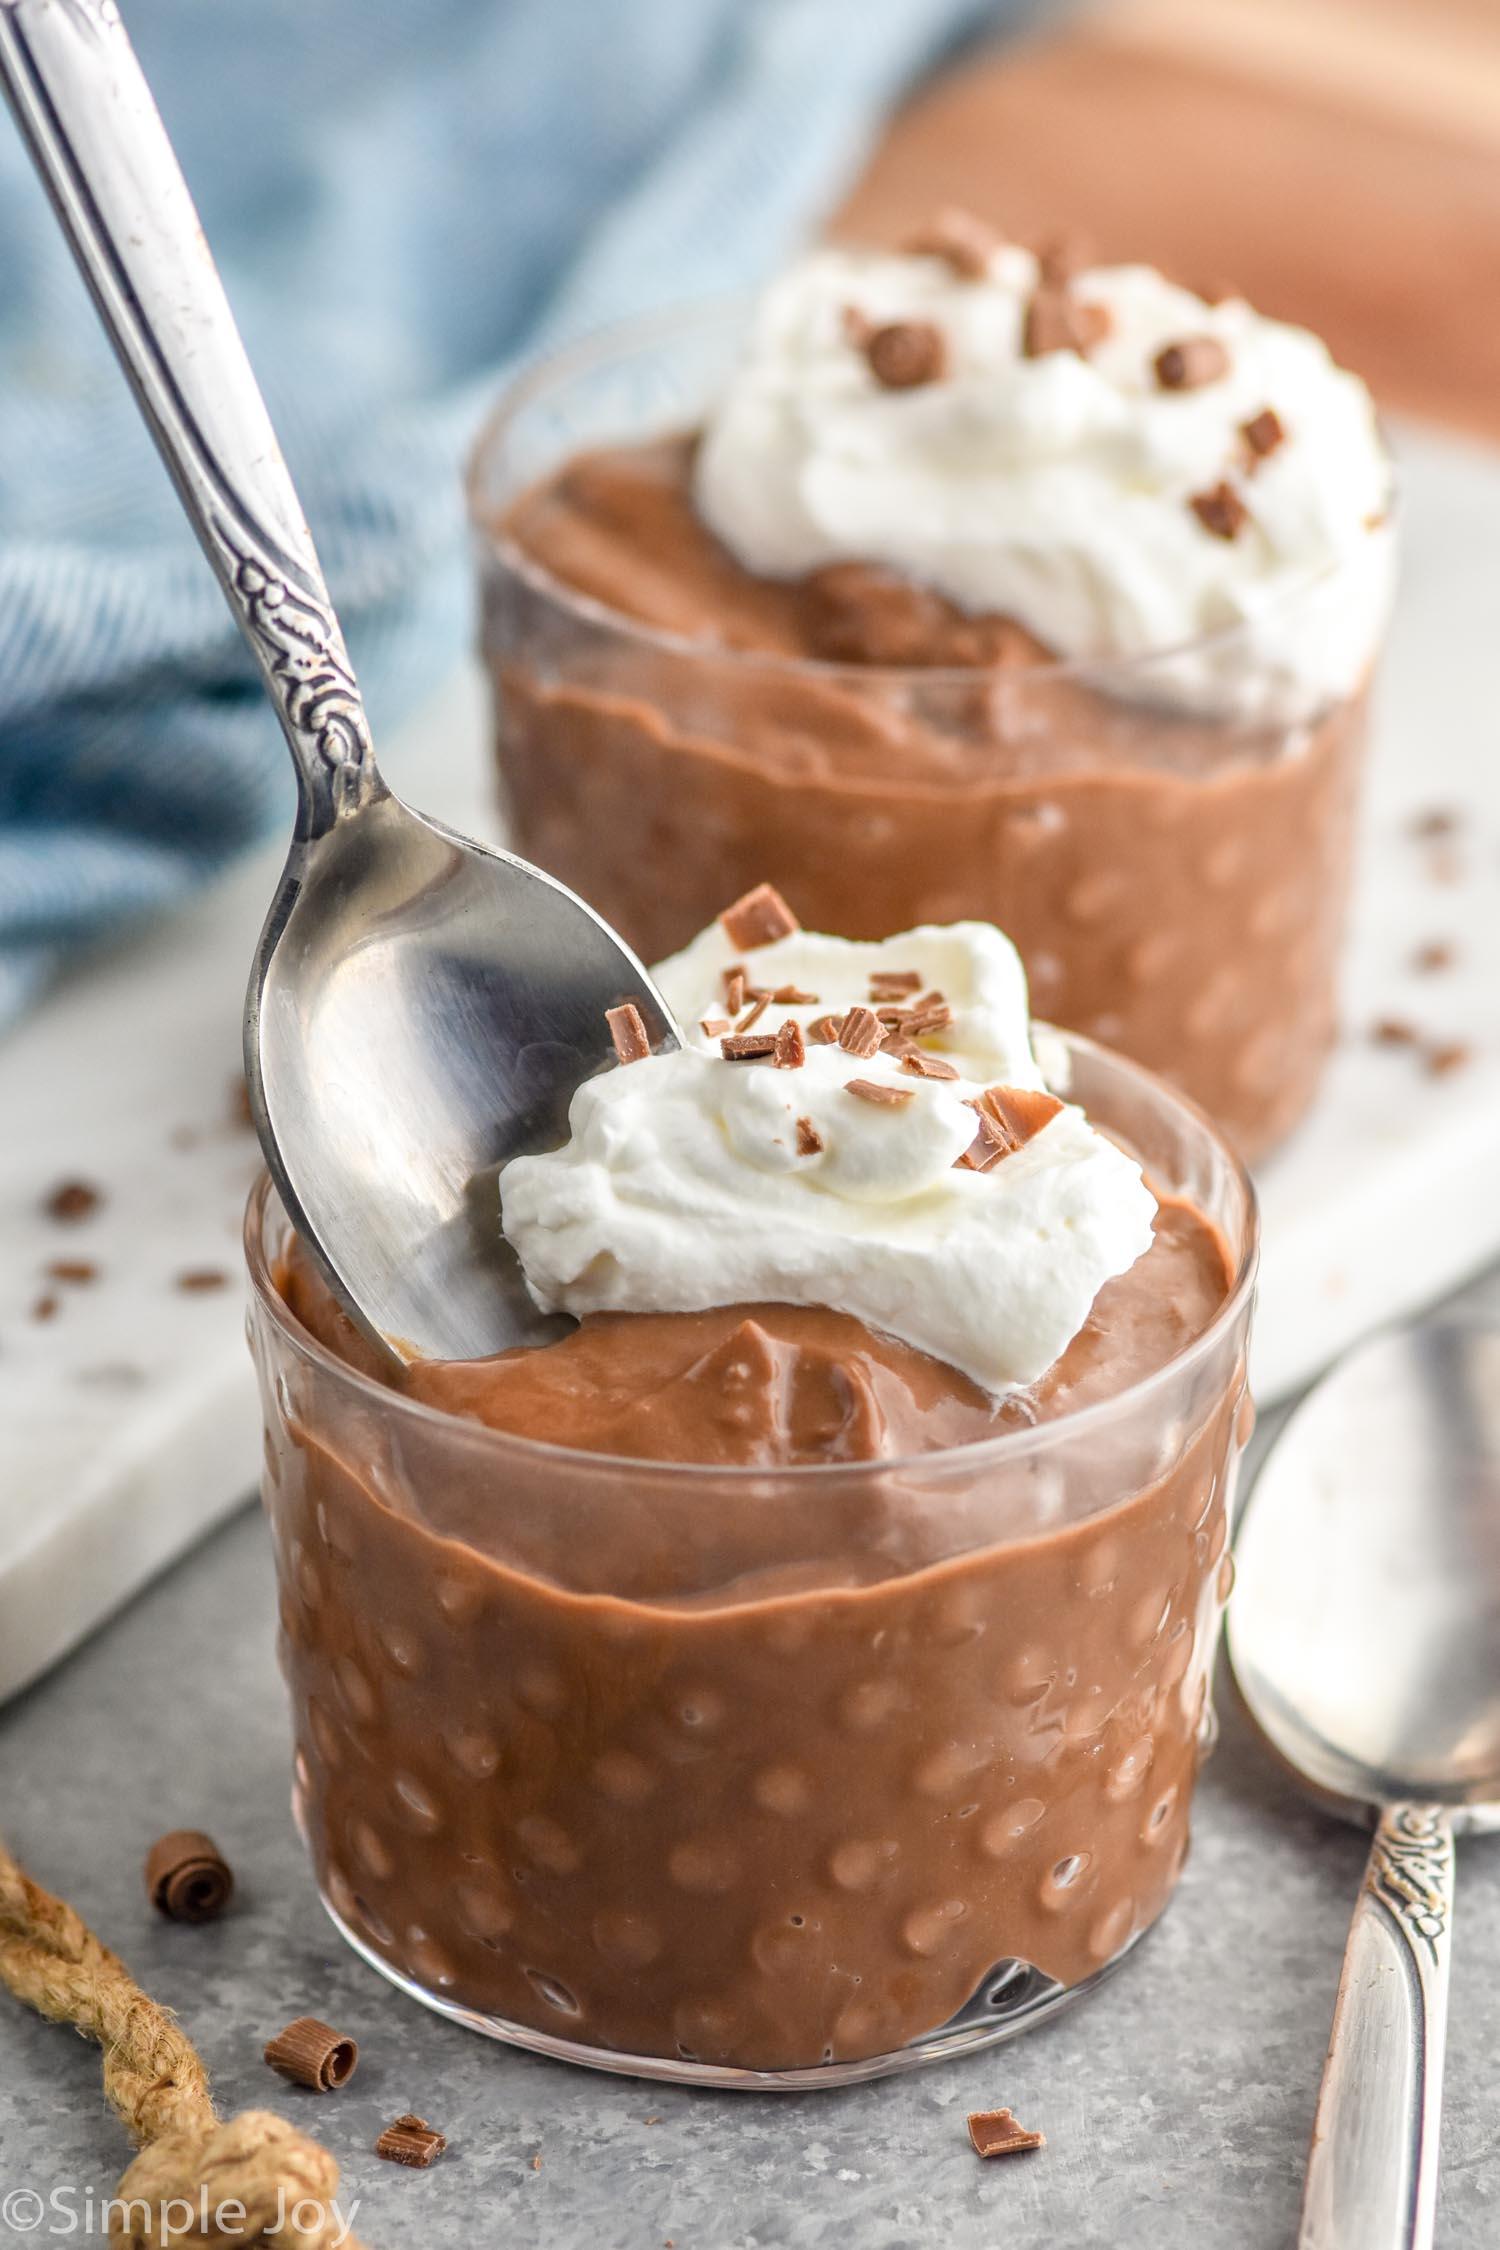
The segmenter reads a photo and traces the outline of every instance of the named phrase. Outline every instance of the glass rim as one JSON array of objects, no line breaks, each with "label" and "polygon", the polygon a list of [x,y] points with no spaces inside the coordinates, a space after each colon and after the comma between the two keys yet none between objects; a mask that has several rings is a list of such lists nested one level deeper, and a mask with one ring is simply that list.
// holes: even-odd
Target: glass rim
[{"label": "glass rim", "polygon": [[[480,494],[487,469],[521,415],[552,387],[626,353],[744,315],[755,302],[754,292],[733,292],[598,325],[585,334],[529,360],[503,387],[479,426],[466,456],[463,483],[469,526],[484,556],[499,560],[531,589],[594,628],[666,655],[716,663],[762,677],[885,684],[968,687],[1003,676],[1023,678],[1040,686],[1081,682],[1106,690],[1109,679],[1135,679],[1156,667],[1211,654],[1258,630],[1267,620],[1335,583],[1350,564],[1345,557],[1283,588],[1257,616],[1234,619],[1203,633],[1124,656],[1049,657],[1017,668],[985,664],[923,666],[858,663],[722,645],[637,620],[557,577],[519,546],[493,518],[481,512]],[[1395,527],[1400,491],[1396,463],[1387,444],[1388,490],[1382,531]]]},{"label": "glass rim", "polygon": [[1069,1052],[1100,1058],[1152,1099],[1178,1111],[1203,1133],[1230,1169],[1244,1204],[1244,1240],[1225,1298],[1203,1330],[1167,1360],[1121,1390],[1069,1413],[953,1447],[857,1461],[800,1462],[778,1466],[661,1461],[589,1451],[507,1432],[409,1397],[342,1361],[302,1325],[275,1287],[265,1252],[264,1219],[275,1185],[263,1166],[249,1192],[243,1226],[245,1255],[255,1301],[301,1358],[399,1418],[413,1417],[419,1427],[462,1433],[468,1441],[493,1447],[498,1454],[545,1462],[578,1475],[617,1473],[630,1479],[748,1481],[790,1478],[812,1490],[853,1478],[944,1470],[961,1463],[977,1472],[1025,1458],[1124,1415],[1206,1361],[1245,1312],[1254,1291],[1260,1251],[1259,1203],[1251,1174],[1222,1131],[1197,1103],[1139,1064],[1081,1035],[1039,1023],[1034,1028],[1062,1042]]}]

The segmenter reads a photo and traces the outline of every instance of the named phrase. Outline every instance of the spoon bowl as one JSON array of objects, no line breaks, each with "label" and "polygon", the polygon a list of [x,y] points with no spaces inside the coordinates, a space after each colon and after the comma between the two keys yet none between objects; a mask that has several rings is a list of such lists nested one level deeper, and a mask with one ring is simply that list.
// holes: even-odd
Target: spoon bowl
[{"label": "spoon bowl", "polygon": [[1500,1332],[1449,1320],[1378,1335],[1335,1368],[1292,1415],[1262,1465],[1239,1537],[1228,1636],[1234,1674],[1252,1717],[1276,1752],[1321,1800],[1376,1830],[1348,1941],[1308,2163],[1298,2250],[1429,2250],[1433,2234],[1454,1873],[1454,1830],[1500,1827]]},{"label": "spoon bowl", "polygon": [[474,1357],[536,1338],[540,1325],[501,1237],[495,1174],[508,1157],[560,1141],[572,1092],[612,1054],[606,1009],[632,999],[655,1046],[675,1040],[672,1018],[634,953],[573,893],[516,857],[468,842],[404,806],[380,778],[355,677],[309,532],[170,142],[112,0],[0,0],[0,81],[114,348],[276,709],[298,776],[298,808],[291,853],[257,953],[246,1010],[246,1082],[269,1168],[290,1215],[358,1325],[398,1357]]},{"label": "spoon bowl", "polygon": [[1257,1723],[1287,1763],[1353,1817],[1364,1819],[1382,1804],[1417,1798],[1453,1808],[1456,1825],[1493,1825],[1500,1817],[1500,1334],[1456,1323],[1423,1325],[1379,1336],[1348,1357],[1298,1408],[1265,1459],[1236,1549],[1236,1581],[1228,1631],[1236,1680]]}]

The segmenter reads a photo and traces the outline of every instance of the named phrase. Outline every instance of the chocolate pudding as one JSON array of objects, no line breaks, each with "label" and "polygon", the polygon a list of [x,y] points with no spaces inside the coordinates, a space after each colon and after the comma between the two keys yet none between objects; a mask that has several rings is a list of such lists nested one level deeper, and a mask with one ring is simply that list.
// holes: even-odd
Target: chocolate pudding
[{"label": "chocolate pudding", "polygon": [[[1039,1378],[995,1388],[847,1310],[764,1298],[691,1310],[591,1311],[559,1342],[486,1360],[394,1368],[350,1324],[263,1189],[251,1219],[255,1346],[267,1409],[266,1499],[279,1555],[283,1659],[296,1717],[299,1810],[326,1899],[359,1945],[424,1996],[522,2040],[674,2075],[816,2071],[867,2076],[932,2034],[996,2036],[1023,2000],[1081,1985],[1119,1957],[1165,1906],[1186,1853],[1189,1797],[1207,1735],[1209,1666],[1227,1578],[1228,1504],[1242,1431],[1251,1211],[1245,1183],[1197,1122],[1120,1061],[1074,1047],[1070,1098],[1141,1152],[1161,1183],[1143,1249],[1100,1249],[1116,1269]],[[1118,1151],[1089,1139],[1081,1110],[1045,1118],[990,1171],[955,1174],[958,1210],[987,1206],[1009,1164],[1048,1234],[1064,1208],[1085,1234],[1140,1175]],[[887,1129],[927,1148],[918,1087],[902,1113],[850,1098],[850,1067],[896,1082],[905,1059],[832,1052],[793,1073],[795,1103],[850,1117],[861,1166]],[[708,1075],[769,1100],[782,1073],[707,1060],[707,1044],[663,1072],[667,1112]],[[965,1084],[980,1010],[971,992],[954,1001],[950,1076]],[[544,1158],[546,1227],[563,1227],[570,1179]],[[661,973],[675,1004],[704,963],[702,942]],[[827,1124],[822,1202],[852,1194]],[[664,1190],[701,1207],[687,1139]],[[620,1151],[649,1102],[609,1105],[611,1150]],[[533,1287],[534,1220],[501,1181]],[[973,990],[999,1019],[994,963],[979,955]],[[1060,1312],[1047,1296],[1006,1349]],[[861,1252],[884,1210],[857,1205]],[[589,1115],[575,1103],[573,1143],[587,1155]]]},{"label": "chocolate pudding", "polygon": [[[1085,369],[1104,394],[1085,501],[1061,477],[1031,492],[1003,568],[974,564],[980,533],[961,521],[945,546],[928,521],[961,508],[932,462],[973,448],[977,491],[1026,445],[1064,445],[1029,404],[997,438],[974,424],[989,394],[963,391],[963,367],[896,391],[861,373],[857,343],[829,343],[810,369],[777,370],[776,409],[729,424],[711,401],[705,430],[577,449],[537,476],[527,420],[554,402],[542,383],[481,444],[472,481],[503,794],[516,845],[582,892],[650,959],[682,943],[723,897],[767,875],[821,925],[861,936],[967,916],[1000,921],[1023,950],[1038,1013],[1126,1052],[1189,1091],[1255,1156],[1283,1137],[1310,1100],[1331,1041],[1367,694],[1383,612],[1377,560],[1300,533],[1336,510],[1305,495],[1346,399],[1287,359],[1286,332],[1239,308],[1243,373],[1164,388],[1139,332],[1131,269],[1112,269],[1077,290],[1119,299],[1115,341],[1014,360],[1060,430],[1073,428],[1056,361]],[[903,290],[952,332],[974,283],[915,284],[930,259],[843,260],[827,289],[850,301]],[[905,548],[895,500],[882,516],[853,478],[882,476],[904,438],[891,416],[932,414],[951,393],[954,418],[917,462],[899,455],[915,532]],[[794,469],[774,454],[798,402],[861,380],[848,412],[888,416],[807,438]],[[1234,328],[1228,314],[1161,285],[1168,319]],[[562,422],[587,418],[587,371],[557,378]],[[1140,427],[1141,469],[1116,464],[1121,420]],[[1286,415],[1245,405],[1263,369]],[[625,412],[607,382],[598,420],[618,428]],[[1182,459],[1180,492],[1157,474],[1162,452]],[[1221,390],[1223,436],[1198,426]],[[621,345],[620,377],[650,369]]]}]

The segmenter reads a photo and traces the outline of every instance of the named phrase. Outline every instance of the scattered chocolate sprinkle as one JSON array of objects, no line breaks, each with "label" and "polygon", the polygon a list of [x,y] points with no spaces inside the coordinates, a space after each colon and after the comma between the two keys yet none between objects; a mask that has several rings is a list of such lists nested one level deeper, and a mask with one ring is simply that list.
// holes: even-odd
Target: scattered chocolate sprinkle
[{"label": "scattered chocolate sprinkle", "polygon": [[919,1051],[909,1033],[899,1026],[894,1026],[885,1032],[879,1052],[903,1059]]},{"label": "scattered chocolate sprinkle", "polygon": [[843,1020],[841,1016],[829,1014],[813,1020],[807,1027],[807,1037],[815,1043],[837,1044]]},{"label": "scattered chocolate sprinkle", "polygon": [[708,1017],[700,1020],[700,1029],[707,1038],[717,1038],[731,1030],[731,1019],[727,1017]]},{"label": "scattered chocolate sprinkle", "polygon": [[863,1059],[878,1052],[883,1036],[883,1031],[879,1019],[871,1009],[856,1004],[849,1009],[842,1019],[837,1038],[840,1048]]},{"label": "scattered chocolate sprinkle", "polygon": [[426,2168],[448,2147],[447,2138],[413,2113],[404,2113],[383,2129],[374,2144],[375,2153],[380,2157],[414,2168]]},{"label": "scattered chocolate sprinkle", "polygon": [[540,2150],[533,2155],[531,2162],[531,2167],[534,2172],[540,2171],[542,2164],[542,2156]]},{"label": "scattered chocolate sprinkle", "polygon": [[845,1092],[873,1105],[894,1107],[903,1106],[915,1097],[916,1088],[859,1078],[847,1081],[844,1087]]},{"label": "scattered chocolate sprinkle", "polygon": [[742,1034],[750,1030],[759,1020],[770,1004],[770,995],[762,992],[754,999],[753,1003],[736,1024],[735,1031]]},{"label": "scattered chocolate sprinkle", "polygon": [[954,1081],[960,1077],[960,1073],[952,1064],[941,1058],[915,1049],[902,1057],[902,1068],[913,1075],[929,1080]]},{"label": "scattered chocolate sprinkle", "polygon": [[782,1069],[801,1068],[806,1061],[805,1045],[801,1028],[794,1020],[782,1024],[775,1035],[774,1058],[775,1067]]},{"label": "scattered chocolate sprinkle", "polygon": [[1256,461],[1269,457],[1286,439],[1286,429],[1280,417],[1273,409],[1265,408],[1242,424],[1240,433],[1252,458]]},{"label": "scattered chocolate sprinkle", "polygon": [[1376,1045],[1405,1047],[1420,1044],[1420,1033],[1416,1027],[1404,1019],[1386,1017],[1379,1019],[1371,1026],[1370,1037]]},{"label": "scattered chocolate sprinkle", "polygon": [[1188,390],[1204,387],[1227,376],[1231,365],[1230,353],[1220,339],[1209,334],[1180,339],[1165,346],[1153,359],[1153,368],[1159,388],[1171,391]]},{"label": "scattered chocolate sprinkle", "polygon": [[60,1183],[47,1198],[44,1207],[49,1218],[62,1223],[74,1223],[90,1217],[99,1207],[103,1199],[100,1190],[88,1182],[74,1179]]},{"label": "scattered chocolate sprinkle", "polygon": [[872,375],[882,387],[898,390],[919,387],[942,379],[947,372],[948,354],[945,338],[937,325],[926,321],[898,321],[875,328],[863,348]]},{"label": "scattered chocolate sprinkle", "polygon": [[969,1146],[955,1161],[955,1167],[984,1173],[1015,1150],[1016,1144],[999,1121],[984,1111],[979,1109],[979,1125],[974,1139]]},{"label": "scattered chocolate sprinkle", "polygon": [[60,1299],[53,1293],[48,1292],[37,1298],[33,1304],[30,1317],[37,1323],[46,1323],[55,1318],[60,1308]]},{"label": "scattered chocolate sprinkle", "polygon": [[910,255],[935,257],[945,263],[959,279],[980,280],[987,276],[993,255],[1002,243],[997,231],[968,210],[957,206],[944,206],[903,242],[902,248]]},{"label": "scattered chocolate sprinkle", "polygon": [[1414,815],[1410,823],[1410,832],[1416,839],[1429,841],[1449,838],[1457,832],[1461,824],[1461,816],[1454,808],[1430,807]]},{"label": "scattered chocolate sprinkle", "polygon": [[1446,1077],[1467,1066],[1473,1059],[1473,1050],[1466,1041],[1450,1041],[1430,1046],[1425,1052],[1424,1061],[1427,1072],[1433,1077]]},{"label": "scattered chocolate sprinkle", "polygon": [[1094,246],[1084,234],[1069,232],[1050,238],[1039,246],[1036,253],[1039,272],[1044,282],[1053,287],[1063,288],[1094,261]]},{"label": "scattered chocolate sprinkle", "polygon": [[801,926],[780,894],[771,884],[763,883],[745,894],[718,917],[732,944],[741,950],[751,950],[774,942],[797,931]]},{"label": "scattered chocolate sprinkle", "polygon": [[872,998],[883,1001],[897,998],[920,990],[922,979],[917,971],[874,971],[869,979]]},{"label": "scattered chocolate sprinkle", "polygon": [[180,1292],[192,1294],[215,1292],[228,1286],[231,1276],[221,1268],[198,1268],[181,1271],[174,1277],[174,1285]]},{"label": "scattered chocolate sprinkle", "polygon": [[731,1017],[737,1016],[744,1007],[747,985],[747,977],[743,966],[735,966],[723,972],[725,1003]]},{"label": "scattered chocolate sprinkle", "polygon": [[801,990],[794,984],[784,984],[774,989],[770,996],[777,1005],[798,1006],[817,1005],[819,995]]},{"label": "scattered chocolate sprinkle", "polygon": [[200,1831],[174,1831],[162,1836],[149,1850],[143,1867],[147,1893],[159,1913],[174,1921],[196,1924],[216,1918],[228,1905],[235,1885],[232,1870],[211,1838]]},{"label": "scattered chocolate sprinkle", "polygon": [[825,1145],[821,1135],[809,1117],[804,1116],[797,1119],[797,1153],[802,1156],[811,1156],[822,1152]]},{"label": "scattered chocolate sprinkle", "polygon": [[1038,289],[1028,303],[1023,325],[1022,352],[1027,358],[1037,358],[1066,348],[1085,356],[1112,331],[1112,319],[1106,307],[1078,301],[1062,289],[1046,285]]},{"label": "scattered chocolate sprinkle", "polygon": [[972,2144],[979,2157],[987,2158],[1042,2149],[1045,2145],[1045,2136],[1038,2132],[1030,2132],[1020,2127],[1012,2111],[1006,2108],[994,2111],[969,2114],[967,2124]]},{"label": "scattered chocolate sprinkle", "polygon": [[723,1059],[733,1061],[757,1061],[775,1056],[778,1035],[772,1033],[755,1033],[747,1035],[726,1036],[719,1041]]},{"label": "scattered chocolate sprinkle", "polygon": [[1202,525],[1211,535],[1227,540],[1233,540],[1249,519],[1249,510],[1228,480],[1221,480],[1215,487],[1191,496],[1189,504]]},{"label": "scattered chocolate sprinkle", "polygon": [[288,2024],[263,2050],[263,2059],[275,2070],[295,2082],[318,2092],[338,2089],[352,2076],[358,2061],[357,2044],[314,2017],[301,2017]]},{"label": "scattered chocolate sprinkle", "polygon": [[[1436,940],[1425,943],[1418,948],[1413,955],[1412,966],[1418,973],[1429,974],[1446,970],[1453,966],[1456,956],[1456,949],[1450,942]],[[48,1269],[55,1274],[56,1267]]]},{"label": "scattered chocolate sprinkle", "polygon": [[45,1269],[48,1279],[72,1285],[88,1285],[98,1278],[100,1269],[92,1260],[60,1259],[49,1262]]},{"label": "scattered chocolate sprinkle", "polygon": [[651,1044],[644,1021],[637,1007],[631,1001],[606,1010],[606,1020],[618,1062],[624,1066],[650,1057]]}]

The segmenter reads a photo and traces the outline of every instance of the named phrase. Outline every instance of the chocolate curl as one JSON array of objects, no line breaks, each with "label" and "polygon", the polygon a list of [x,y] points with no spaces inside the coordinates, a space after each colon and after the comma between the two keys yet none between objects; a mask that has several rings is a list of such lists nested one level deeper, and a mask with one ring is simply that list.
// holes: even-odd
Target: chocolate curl
[{"label": "chocolate curl", "polygon": [[357,2043],[316,2018],[301,2017],[292,2021],[264,2049],[263,2058],[269,2066],[293,2081],[318,2093],[339,2089],[352,2076],[358,2061]]},{"label": "chocolate curl", "polygon": [[233,1872],[211,1838],[199,1831],[175,1831],[162,1836],[148,1851],[144,1871],[147,1892],[157,1910],[167,1918],[195,1925],[216,1918],[228,1905],[234,1889]]},{"label": "chocolate curl", "polygon": [[967,2119],[969,2134],[976,2153],[983,2158],[988,2158],[1040,2149],[1045,2146],[1045,2136],[1020,2127],[1013,2113],[1008,2108],[994,2111],[970,2114]]},{"label": "chocolate curl", "polygon": [[627,1002],[606,1011],[606,1020],[618,1062],[624,1065],[648,1058],[651,1052],[650,1041],[643,1018],[633,1003]]}]

